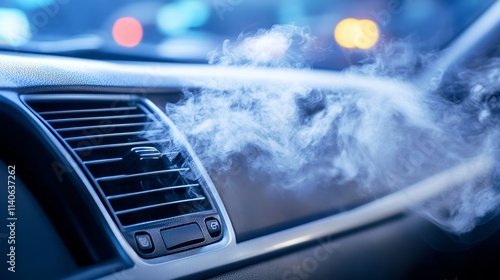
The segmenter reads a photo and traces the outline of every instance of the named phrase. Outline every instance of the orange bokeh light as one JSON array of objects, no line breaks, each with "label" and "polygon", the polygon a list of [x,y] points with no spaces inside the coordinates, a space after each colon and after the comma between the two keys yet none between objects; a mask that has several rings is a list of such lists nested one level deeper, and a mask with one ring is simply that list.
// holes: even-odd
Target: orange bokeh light
[{"label": "orange bokeh light", "polygon": [[368,49],[374,46],[377,42],[379,38],[379,31],[377,26],[375,22],[367,19],[360,20],[352,18],[348,18],[339,22],[336,27],[334,31],[334,37],[339,45],[345,48],[349,48]]},{"label": "orange bokeh light", "polygon": [[141,42],[143,34],[143,29],[141,23],[137,19],[130,17],[124,17],[119,19],[114,23],[112,31],[113,38],[117,44],[126,47],[135,47]]}]

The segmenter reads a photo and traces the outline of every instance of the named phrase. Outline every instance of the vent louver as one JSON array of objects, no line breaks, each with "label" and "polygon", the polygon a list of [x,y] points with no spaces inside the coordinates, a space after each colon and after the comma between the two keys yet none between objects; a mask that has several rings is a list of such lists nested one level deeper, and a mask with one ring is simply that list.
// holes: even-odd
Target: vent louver
[{"label": "vent louver", "polygon": [[94,181],[104,201],[124,232],[130,232],[134,229],[144,230],[159,224],[174,225],[169,219],[204,212],[210,214],[215,213],[210,200],[193,167],[188,154],[181,148],[177,148],[169,132],[170,128],[160,120],[146,104],[137,99],[119,101],[107,100],[34,100],[28,99],[27,103],[46,123],[81,163],[83,167]]}]

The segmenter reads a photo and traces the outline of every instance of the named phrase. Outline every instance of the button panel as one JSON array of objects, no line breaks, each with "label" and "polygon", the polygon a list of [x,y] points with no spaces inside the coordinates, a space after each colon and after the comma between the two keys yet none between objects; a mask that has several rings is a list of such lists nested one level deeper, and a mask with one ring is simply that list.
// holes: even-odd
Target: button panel
[{"label": "button panel", "polygon": [[199,215],[202,217],[196,217],[196,222],[177,224],[169,224],[165,225],[160,229],[156,231],[146,230],[138,230],[132,233],[127,237],[140,257],[147,259],[155,258],[161,256],[172,254],[219,242],[223,239],[222,222],[220,217],[216,215]]}]

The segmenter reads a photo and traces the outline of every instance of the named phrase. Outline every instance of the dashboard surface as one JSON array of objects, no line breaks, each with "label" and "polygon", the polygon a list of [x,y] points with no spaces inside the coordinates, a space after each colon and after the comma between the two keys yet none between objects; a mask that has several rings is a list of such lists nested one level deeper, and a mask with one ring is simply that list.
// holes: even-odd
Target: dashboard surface
[{"label": "dashboard surface", "polygon": [[[182,103],[187,94],[202,94],[204,89],[214,89],[221,92],[272,84],[277,88],[292,84],[305,88],[319,89],[327,95],[341,93],[354,94],[403,92],[413,95],[422,90],[417,81],[432,79],[469,57],[485,53],[472,51],[492,43],[488,38],[498,30],[500,23],[497,17],[500,4],[496,4],[468,30],[421,76],[408,81],[355,73],[314,70],[258,68],[150,62],[104,61],[5,51],[0,52],[0,127],[3,131],[0,155],[0,179],[9,177],[7,166],[16,165],[16,245],[15,264],[20,273],[12,274],[2,267],[1,279],[25,279],[37,275],[57,279],[190,279],[194,278],[231,279],[326,279],[332,277],[343,279],[456,279],[481,277],[496,271],[494,261],[499,258],[498,218],[494,217],[462,236],[449,233],[427,219],[422,209],[428,201],[453,197],[454,191],[471,182],[481,187],[484,182],[497,182],[495,156],[468,154],[464,159],[442,165],[435,165],[439,152],[430,155],[418,165],[420,176],[410,177],[396,189],[383,185],[384,180],[374,180],[381,185],[368,192],[357,180],[343,181],[333,176],[312,180],[316,185],[300,190],[280,186],[265,170],[251,170],[252,161],[264,152],[255,149],[253,153],[233,153],[231,170],[220,170],[204,162],[199,147],[177,128],[168,108]],[[128,234],[97,183],[75,152],[37,110],[30,108],[29,98],[42,101],[56,100],[60,103],[85,100],[135,102],[166,126],[176,140],[212,204],[209,221],[220,220],[222,235],[216,238],[204,226],[205,218],[180,215],[180,220],[155,222],[162,231],[196,225],[201,226],[201,236],[187,240],[184,248],[156,256],[138,253],[137,234],[152,234],[154,242],[166,241],[145,227]],[[7,234],[0,230],[2,256],[9,251]],[[401,150],[401,157],[411,157],[416,145]],[[336,146],[332,144],[323,155],[330,155]],[[397,105],[412,107],[411,102],[403,101]],[[1,209],[9,208],[2,196]],[[303,172],[309,172],[318,166],[311,165]],[[398,127],[404,132],[407,128],[403,122]],[[169,159],[174,167],[177,156]],[[176,172],[186,166],[176,165]],[[145,188],[147,193],[158,191]],[[5,212],[2,220],[9,220]]]}]

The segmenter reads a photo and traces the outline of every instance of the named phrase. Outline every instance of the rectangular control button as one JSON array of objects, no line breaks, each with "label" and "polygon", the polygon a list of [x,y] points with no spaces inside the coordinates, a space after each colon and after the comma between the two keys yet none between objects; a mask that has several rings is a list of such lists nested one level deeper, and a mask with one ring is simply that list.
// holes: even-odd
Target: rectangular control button
[{"label": "rectangular control button", "polygon": [[161,235],[166,246],[168,250],[175,249],[181,247],[186,246],[204,241],[204,237],[202,232],[200,228],[195,222],[191,224],[185,225],[169,229],[162,230]]}]

